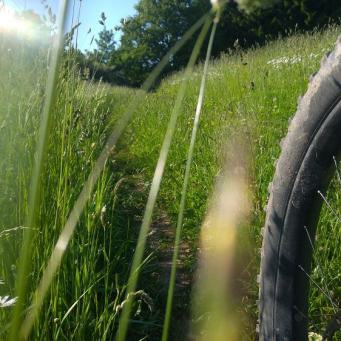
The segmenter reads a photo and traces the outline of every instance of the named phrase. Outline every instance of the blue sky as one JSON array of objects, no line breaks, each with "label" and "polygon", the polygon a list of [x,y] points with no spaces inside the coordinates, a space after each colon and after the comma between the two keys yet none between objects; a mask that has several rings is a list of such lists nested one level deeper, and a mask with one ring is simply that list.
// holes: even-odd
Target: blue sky
[{"label": "blue sky", "polygon": [[[95,46],[95,42],[90,47],[90,43],[93,35],[97,36],[98,33],[102,28],[98,21],[102,12],[104,12],[107,18],[107,27],[112,28],[120,22],[120,19],[126,17],[135,13],[134,6],[139,0],[81,0],[75,0],[75,12],[78,13],[79,4],[81,3],[81,7],[80,18],[81,26],[79,27],[78,46],[83,52],[85,49],[92,50]],[[5,3],[11,5],[17,9],[32,9],[39,13],[43,13],[44,9],[41,0],[5,0]],[[54,13],[58,12],[59,0],[47,0],[47,2],[51,7]],[[119,33],[116,33],[115,39],[119,41]],[[69,4],[73,5],[73,0],[69,0]],[[69,18],[69,26],[71,26],[71,18]],[[87,34],[90,27],[91,29],[91,33]]]}]

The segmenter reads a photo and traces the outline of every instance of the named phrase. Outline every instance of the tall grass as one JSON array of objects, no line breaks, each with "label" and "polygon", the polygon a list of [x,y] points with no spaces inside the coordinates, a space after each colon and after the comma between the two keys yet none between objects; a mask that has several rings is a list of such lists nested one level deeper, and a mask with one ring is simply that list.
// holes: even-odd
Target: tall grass
[{"label": "tall grass", "polygon": [[43,172],[44,164],[44,160],[46,159],[47,141],[50,132],[51,124],[51,112],[55,104],[56,92],[60,61],[63,50],[63,40],[67,5],[67,1],[62,1],[60,7],[58,30],[56,33],[55,44],[52,54],[50,68],[46,82],[45,96],[36,147],[35,160],[30,181],[31,183],[28,198],[28,206],[27,219],[25,223],[28,229],[24,231],[23,241],[20,256],[20,260],[18,268],[18,277],[16,281],[17,288],[16,293],[18,300],[15,306],[11,323],[11,331],[9,339],[13,340],[17,339],[17,332],[20,324],[20,320],[25,303],[25,297],[28,279],[27,276],[31,268],[30,260],[32,252],[32,240],[33,230],[30,228],[36,225],[36,219],[39,207],[41,184],[40,184]]},{"label": "tall grass", "polygon": [[[147,235],[150,227],[154,208],[160,187],[169,152],[176,127],[177,120],[181,111],[184,97],[186,93],[187,83],[199,54],[202,45],[211,24],[211,21],[208,17],[201,31],[193,50],[185,72],[184,79],[177,95],[173,110],[172,110],[167,128],[153,177],[146,207],[142,222],[141,229],[137,243],[136,249],[131,268],[131,272],[127,287],[128,295],[135,291],[138,278],[138,274],[146,244]],[[125,340],[128,326],[128,321],[132,304],[131,300],[127,300],[124,308],[122,314],[120,325],[118,330],[117,339],[121,341]]]},{"label": "tall grass", "polygon": [[[226,55],[214,62],[209,71],[203,113],[195,149],[193,164],[187,195],[187,206],[184,217],[184,241],[190,245],[185,265],[188,273],[193,274],[197,265],[198,237],[199,226],[206,211],[206,201],[210,195],[215,178],[220,174],[225,145],[231,135],[235,131],[245,139],[251,150],[251,189],[253,193],[252,216],[247,232],[250,238],[248,255],[249,263],[244,272],[240,287],[243,292],[243,309],[252,321],[245,321],[244,327],[250,339],[254,338],[257,314],[258,287],[256,281],[259,263],[260,232],[265,216],[264,208],[267,201],[267,189],[273,175],[275,162],[279,155],[281,138],[285,136],[289,118],[296,112],[297,98],[305,92],[310,74],[318,70],[321,59],[326,52],[333,48],[339,30],[337,26],[326,31],[294,36],[287,39],[270,43],[264,48],[238,52],[231,55]],[[128,139],[126,150],[138,168],[143,168],[147,179],[151,177],[158,153],[158,146],[162,140],[175,94],[182,81],[183,73],[177,73],[165,80],[156,93],[150,94],[146,100],[146,108],[132,124],[135,136]],[[165,208],[175,223],[177,218],[182,184],[181,180],[184,173],[188,147],[193,121],[191,114],[195,106],[202,70],[201,65],[194,73],[188,89],[184,110],[180,118],[173,146],[171,150],[162,185],[159,206]],[[175,316],[188,308],[181,307],[174,310]],[[178,301],[174,300],[175,305],[183,305],[181,295]],[[171,334],[174,338],[178,332],[171,330]]]},{"label": "tall grass", "polygon": [[[165,58],[140,91],[113,87],[83,79],[68,58],[56,77],[55,103],[49,111],[53,123],[44,146],[46,153],[45,166],[39,177],[40,201],[34,222],[25,223],[32,207],[29,203],[29,182],[37,172],[33,170],[39,154],[35,154],[39,134],[40,114],[49,93],[44,91],[47,78],[46,49],[36,50],[34,70],[25,60],[25,52],[15,60],[5,44],[1,46],[1,54],[0,143],[1,149],[0,236],[1,258],[0,279],[5,282],[0,287],[0,296],[16,297],[14,289],[18,276],[24,231],[33,232],[29,256],[22,260],[30,264],[31,269],[25,276],[28,287],[25,295],[19,294],[26,310],[17,314],[18,322],[28,315],[23,335],[27,337],[32,326],[31,339],[111,339],[116,335],[121,318],[121,340],[125,337],[129,322],[128,340],[136,340],[150,335],[152,339],[160,339],[164,319],[165,299],[156,302],[160,292],[158,283],[152,282],[153,269],[157,268],[157,250],[151,250],[146,243],[149,224],[161,212],[166,212],[173,223],[177,219],[193,119],[203,65],[197,66],[193,72],[175,74],[164,80],[156,92],[146,93],[171,54],[181,47],[189,36],[205,22],[207,16],[199,21]],[[288,118],[296,109],[296,97],[305,91],[309,74],[318,69],[319,59],[334,43],[339,28],[333,27],[324,32],[297,36],[271,43],[265,47],[223,56],[214,62],[208,71],[205,99],[192,162],[191,173],[187,175],[186,202],[183,218],[184,241],[190,246],[183,265],[190,278],[196,269],[199,229],[207,208],[206,203],[222,167],[225,142],[236,131],[246,139],[252,152],[250,189],[254,194],[250,227],[246,229],[253,250],[260,246],[260,229],[265,216],[263,210],[267,195],[267,185],[274,171],[273,163],[279,154],[279,139],[285,134]],[[249,251],[249,263],[243,270],[244,276],[241,280],[243,306],[239,308],[250,317],[242,326],[249,338],[254,338],[257,291],[256,280],[259,258],[257,251]],[[170,339],[175,339],[180,327],[175,318],[179,314],[188,318],[190,295],[184,294],[188,306],[179,307],[176,285],[173,297],[174,308],[169,327]],[[0,309],[1,338],[7,339],[12,307]],[[155,188],[147,212],[143,215],[150,187]],[[161,148],[162,152],[156,181],[151,185]],[[49,262],[61,243],[65,243],[59,253]],[[142,220],[142,238],[136,246]],[[18,330],[16,322],[13,326],[12,338]],[[161,147],[168,128],[166,147]],[[141,281],[137,282],[137,271],[142,271]],[[130,269],[136,248],[139,253]],[[194,64],[196,49],[189,67]],[[173,144],[168,137],[174,133]],[[158,207],[152,215],[154,203]],[[160,186],[159,199],[155,201]],[[19,311],[22,304],[15,305]],[[181,86],[183,78],[188,80]],[[132,106],[126,105],[134,99]],[[53,276],[59,265],[58,274]]]},{"label": "tall grass", "polygon": [[165,317],[162,335],[162,340],[166,341],[169,334],[169,327],[170,323],[174,292],[176,272],[176,268],[179,255],[179,250],[184,213],[186,201],[186,196],[188,188],[190,172],[192,164],[194,150],[199,124],[202,107],[204,99],[205,88],[212,48],[218,22],[218,15],[214,20],[212,30],[210,35],[203,73],[199,91],[197,107],[196,108],[191,139],[189,146],[186,163],[186,167],[184,177],[178,216],[176,228],[176,233],[175,238],[171,272],[167,298]]},{"label": "tall grass", "polygon": [[[28,279],[27,275],[29,271],[32,242],[32,228],[35,224],[40,200],[40,192],[43,192],[43,170],[44,156],[49,144],[47,137],[51,138],[48,133],[53,109],[59,109],[58,100],[55,106],[54,100],[58,92],[57,83],[61,87],[65,86],[68,91],[70,86],[77,88],[77,82],[71,81],[70,76],[70,68],[64,69],[69,72],[57,81],[59,71],[58,66],[58,59],[63,43],[60,38],[55,49],[47,82],[46,101],[44,107],[38,143],[35,166],[33,170],[31,192],[29,196],[30,200],[28,204],[28,226],[26,234],[24,235],[23,248],[18,258],[20,262],[19,270],[18,291],[19,300],[15,307],[11,327],[11,338],[16,340],[26,293]],[[86,204],[102,172],[115,144],[128,122],[136,105],[132,105],[125,115],[118,121],[114,130],[96,161],[92,166],[92,170],[73,208],[69,217],[65,222],[65,226],[58,238],[56,246],[51,256],[29,310],[21,330],[21,338],[27,338],[49,287],[63,255],[70,241],[77,223],[82,214]],[[145,86],[148,89],[171,55],[176,52],[199,26],[202,19],[189,30],[189,31],[181,41],[166,55],[164,59],[148,79]],[[67,6],[67,1],[62,3],[58,37],[60,37],[64,26],[65,10]],[[201,47],[197,46],[194,51],[193,57],[190,63],[192,68]],[[65,125],[63,129],[61,145],[64,146],[64,139],[67,133]],[[107,211],[106,205],[101,208],[101,215]],[[58,179],[64,181],[66,174],[62,174]],[[203,41],[205,34],[204,30],[199,41]],[[144,97],[140,93],[136,93],[137,98]],[[107,326],[103,336],[109,331]],[[95,147],[96,143],[94,141],[91,146]],[[207,18],[206,31],[209,22]],[[75,102],[72,98],[69,103]],[[62,159],[66,156],[64,151]],[[47,220],[40,222],[46,224]],[[50,190],[49,195],[53,195]],[[58,194],[60,194],[60,185],[59,189]],[[64,213],[68,214],[67,209]],[[65,111],[70,114],[69,110]],[[141,263],[142,259],[137,262]],[[55,224],[57,219],[56,215]]]}]

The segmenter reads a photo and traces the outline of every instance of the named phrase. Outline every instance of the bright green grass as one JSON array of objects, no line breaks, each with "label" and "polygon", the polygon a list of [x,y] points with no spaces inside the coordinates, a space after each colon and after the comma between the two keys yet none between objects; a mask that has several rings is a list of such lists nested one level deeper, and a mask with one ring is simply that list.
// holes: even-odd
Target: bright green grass
[{"label": "bright green grass", "polygon": [[[291,37],[245,53],[222,56],[210,66],[201,122],[195,148],[184,219],[184,239],[189,243],[191,251],[185,262],[186,270],[192,275],[195,269],[198,234],[215,179],[222,167],[225,146],[236,136],[242,136],[250,150],[253,202],[251,222],[247,229],[250,247],[242,281],[243,308],[250,321],[245,323],[246,335],[253,339],[257,313],[256,302],[258,291],[256,280],[259,262],[260,230],[263,224],[268,185],[274,173],[274,163],[280,152],[279,141],[286,133],[288,118],[295,112],[298,96],[304,93],[309,75],[317,70],[323,54],[332,48],[340,28],[331,28],[325,32]],[[179,73],[164,80],[157,92],[145,94],[145,100],[136,110],[134,118],[109,161],[81,218],[75,234],[44,304],[31,339],[66,339],[85,340],[91,335],[93,340],[110,339],[115,335],[130,264],[150,183],[180,82],[183,75]],[[38,223],[35,227],[32,262],[29,284],[31,291],[35,289],[55,243],[73,205],[114,123],[136,95],[134,90],[89,83],[81,79],[71,66],[66,65],[59,81],[57,103],[53,113],[53,127],[49,140],[47,164],[44,173]],[[5,282],[0,287],[0,296],[14,294],[17,261],[23,229],[13,229],[23,225],[27,211],[27,196],[46,73],[46,56],[42,50],[35,60],[39,61],[34,69],[20,55],[16,64],[1,53],[1,72],[0,123],[0,166],[1,172],[0,187],[0,279]],[[202,68],[198,67],[188,87],[184,109],[180,116],[162,184],[158,205],[159,212],[165,212],[176,223],[188,147],[193,121]],[[149,279],[157,264],[152,259],[147,262],[138,289],[144,290],[154,301],[154,310],[149,311],[147,296],[141,295],[135,307],[128,340],[137,340],[148,334],[155,340],[161,339],[165,297],[161,297],[157,284]],[[11,308],[0,309],[0,326],[7,325]],[[178,302],[174,299],[175,306],[182,305],[175,311],[187,311],[190,302]],[[267,62],[284,57],[290,58],[289,62],[274,65]],[[171,326],[171,335],[178,335],[177,324]],[[3,326],[0,338],[5,339],[6,330]],[[1,231],[12,229],[6,234]]]},{"label": "bright green grass", "polygon": [[[254,197],[251,223],[248,229],[250,253],[247,266],[248,275],[243,280],[244,291],[245,295],[243,308],[248,316],[252,316],[251,328],[255,327],[257,316],[256,301],[258,294],[256,279],[259,263],[259,249],[261,245],[260,229],[264,224],[268,185],[274,175],[274,165],[280,153],[280,139],[285,136],[289,119],[296,110],[298,97],[306,92],[309,76],[319,69],[320,61],[326,52],[332,49],[340,29],[335,28],[323,33],[294,36],[288,39],[276,41],[264,48],[251,50],[241,55],[224,56],[213,63],[210,69],[202,117],[195,152],[186,206],[184,239],[190,243],[192,252],[188,257],[188,271],[194,271],[196,264],[196,251],[198,234],[215,178],[221,169],[225,147],[236,136],[242,136],[251,151],[251,186]],[[165,80],[157,92],[148,96],[142,110],[131,126],[132,134],[126,135],[127,151],[138,167],[144,169],[146,179],[151,177],[176,91],[183,75],[179,73]],[[188,91],[188,96],[172,148],[160,195],[160,206],[176,219],[189,140],[193,122],[196,96],[200,82],[201,68],[198,68]],[[278,64],[267,62],[280,59]],[[335,274],[335,269],[330,274]]]}]

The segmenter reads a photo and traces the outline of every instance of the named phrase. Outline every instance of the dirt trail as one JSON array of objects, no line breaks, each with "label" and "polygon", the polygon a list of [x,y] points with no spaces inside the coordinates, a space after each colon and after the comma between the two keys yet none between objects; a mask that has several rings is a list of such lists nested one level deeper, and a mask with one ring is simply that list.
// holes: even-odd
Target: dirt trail
[{"label": "dirt trail", "polygon": [[[161,284],[167,286],[167,291],[170,278],[175,236],[175,227],[173,227],[170,220],[165,213],[163,214],[152,224],[149,239],[149,247],[157,253],[157,259],[158,269],[155,274],[155,276]],[[184,263],[189,252],[189,245],[182,240],[179,246],[179,255],[177,265],[176,288],[179,289],[183,289],[189,286],[191,282],[190,275],[184,270]]]},{"label": "dirt trail", "polygon": [[[156,255],[156,265],[155,270],[152,274],[153,278],[157,281],[157,285],[160,289],[160,297],[162,297],[162,301],[161,305],[165,307],[171,271],[175,236],[175,229],[166,213],[162,213],[157,220],[153,222],[148,240],[150,249],[155,251]],[[175,336],[177,340],[185,340],[189,325],[190,318],[189,313],[189,299],[192,280],[191,275],[185,267],[186,259],[190,254],[190,250],[189,246],[185,241],[181,241],[179,248],[179,255],[177,265],[176,281],[173,301],[172,320],[171,332],[176,329],[177,335],[170,336],[171,341]]]}]

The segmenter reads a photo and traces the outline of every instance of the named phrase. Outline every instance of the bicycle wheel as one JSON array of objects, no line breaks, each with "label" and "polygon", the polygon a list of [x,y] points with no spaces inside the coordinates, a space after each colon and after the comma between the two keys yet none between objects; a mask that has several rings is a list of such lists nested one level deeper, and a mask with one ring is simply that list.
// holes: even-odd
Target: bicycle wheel
[{"label": "bicycle wheel", "polygon": [[[340,240],[340,228],[341,222],[337,209],[327,197],[327,188],[330,196],[338,200],[341,189],[341,180],[338,186],[338,194],[329,186],[334,175],[340,181],[340,173],[336,168],[341,153],[341,39],[339,38],[334,51],[325,57],[321,64],[321,69],[312,77],[307,92],[300,100],[297,112],[289,127],[288,133],[282,144],[282,151],[276,166],[275,176],[270,189],[266,221],[263,234],[261,269],[259,277],[260,287],[260,300],[259,305],[260,321],[259,332],[260,340],[307,340],[309,331],[314,331],[312,309],[316,309],[316,300],[312,304],[313,294],[321,295],[319,312],[323,313],[317,320],[322,321],[315,332],[331,340],[340,337],[340,294],[340,271],[341,265],[338,261]],[[332,216],[338,224],[333,230],[333,245],[337,250],[326,250],[328,259],[322,260],[327,264],[336,263],[332,274],[333,280],[330,284],[323,275],[323,269],[319,266],[320,254],[316,252],[315,237],[322,223],[332,224],[331,220],[321,218],[321,213]],[[323,306],[329,304],[328,309]],[[322,278],[322,283],[317,282]]]}]

